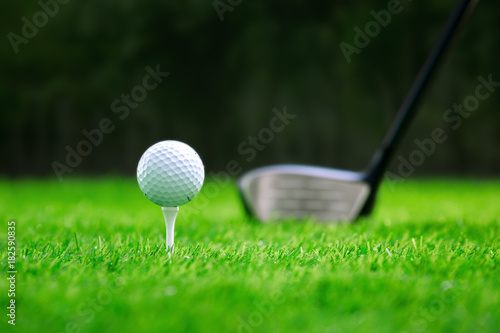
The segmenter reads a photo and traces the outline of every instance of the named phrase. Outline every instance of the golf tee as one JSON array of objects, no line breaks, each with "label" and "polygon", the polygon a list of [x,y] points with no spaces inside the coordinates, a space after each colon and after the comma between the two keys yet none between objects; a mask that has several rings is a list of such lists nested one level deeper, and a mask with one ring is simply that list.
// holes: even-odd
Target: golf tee
[{"label": "golf tee", "polygon": [[162,210],[164,215],[166,226],[166,249],[169,256],[173,253],[174,249],[174,234],[175,220],[179,209],[178,205],[177,207],[162,207]]}]

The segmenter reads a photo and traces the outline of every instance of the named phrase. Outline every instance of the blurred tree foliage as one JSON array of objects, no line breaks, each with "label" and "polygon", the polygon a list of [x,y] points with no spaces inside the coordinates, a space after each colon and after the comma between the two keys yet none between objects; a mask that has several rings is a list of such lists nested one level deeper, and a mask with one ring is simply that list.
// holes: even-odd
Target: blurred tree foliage
[{"label": "blurred tree foliage", "polygon": [[[370,12],[386,9],[389,1],[244,1],[224,13],[222,22],[211,1],[91,0],[59,4],[58,12],[15,52],[8,37],[9,32],[22,35],[23,16],[33,23],[33,15],[43,10],[40,2],[7,0],[0,14],[0,26],[4,37],[0,43],[1,89],[0,137],[3,160],[1,173],[11,175],[34,174],[53,174],[52,161],[65,162],[66,146],[75,148],[84,137],[81,130],[97,128],[102,118],[110,118],[116,127],[74,170],[74,174],[116,172],[133,174],[139,157],[148,146],[162,139],[175,139],[187,142],[199,152],[209,170],[224,170],[228,160],[236,159],[244,169],[275,162],[297,162],[361,169],[365,165],[387,129],[399,105],[455,3],[451,0],[401,1],[402,12],[391,17],[391,22],[347,63],[339,46],[341,42],[353,43],[356,27],[362,29],[374,18]],[[499,55],[500,2],[484,1],[478,5],[425,98],[422,108],[399,152],[406,157],[415,147],[414,140],[429,137],[433,128],[441,127],[449,136],[418,170],[416,174],[498,174],[500,159],[498,152],[500,115],[495,106],[500,103],[500,91],[493,93],[456,131],[443,121],[444,111],[474,92],[478,76],[491,74],[500,82]],[[111,109],[112,102],[142,83],[147,66],[157,66],[171,74],[121,121]],[[238,146],[269,125],[273,108],[281,109],[298,116],[249,162],[238,151]]]}]

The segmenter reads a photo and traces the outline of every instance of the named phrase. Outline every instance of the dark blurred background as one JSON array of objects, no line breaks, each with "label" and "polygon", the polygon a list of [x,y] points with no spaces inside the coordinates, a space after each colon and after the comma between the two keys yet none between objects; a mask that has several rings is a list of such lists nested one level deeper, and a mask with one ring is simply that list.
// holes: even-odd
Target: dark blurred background
[{"label": "dark blurred background", "polygon": [[[85,137],[81,131],[98,128],[103,118],[109,118],[115,127],[112,133],[104,134],[101,142],[72,169],[71,175],[134,174],[138,160],[146,148],[159,140],[174,139],[188,143],[200,153],[208,171],[225,170],[228,160],[237,160],[245,170],[270,163],[293,162],[357,169],[364,168],[390,124],[401,101],[455,4],[452,0],[401,1],[402,9],[359,54],[352,54],[349,64],[339,46],[342,41],[354,45],[355,27],[362,29],[374,18],[370,12],[386,10],[390,1],[215,1],[160,1],[144,0],[98,1],[22,1],[6,0],[0,14],[0,25],[3,36],[0,46],[0,99],[1,174],[5,176],[43,175],[55,177],[53,161],[66,165],[67,145],[74,150]],[[407,156],[416,147],[414,140],[428,138],[434,128],[444,128],[449,138],[416,170],[415,174],[491,176],[500,174],[500,114],[498,110],[500,91],[493,93],[456,131],[442,119],[445,111],[474,93],[480,75],[500,81],[499,53],[500,1],[482,1],[478,5],[429,90],[421,109],[398,153]],[[282,110],[286,106],[287,112],[298,116],[250,161],[238,151],[238,146],[269,125],[274,109]],[[143,83],[147,66],[157,67],[169,75],[121,120],[112,108],[112,103]],[[36,34],[26,26],[26,20],[39,25]]]}]

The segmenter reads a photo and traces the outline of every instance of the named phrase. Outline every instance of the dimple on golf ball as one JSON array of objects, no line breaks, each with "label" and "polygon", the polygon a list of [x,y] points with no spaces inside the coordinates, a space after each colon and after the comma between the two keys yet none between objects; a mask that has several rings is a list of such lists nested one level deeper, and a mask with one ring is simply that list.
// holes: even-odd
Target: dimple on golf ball
[{"label": "dimple on golf ball", "polygon": [[154,203],[163,207],[175,207],[183,205],[192,200],[198,193],[203,185],[204,177],[204,166],[199,156],[196,151],[186,144],[175,140],[165,140],[157,143],[147,149],[140,159],[137,170],[137,177],[140,189],[148,199]]}]

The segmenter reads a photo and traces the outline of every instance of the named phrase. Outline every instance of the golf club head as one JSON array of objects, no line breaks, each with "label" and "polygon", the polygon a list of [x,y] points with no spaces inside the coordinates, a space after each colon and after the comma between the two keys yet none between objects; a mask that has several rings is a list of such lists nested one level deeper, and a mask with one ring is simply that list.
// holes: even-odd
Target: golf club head
[{"label": "golf club head", "polygon": [[245,207],[250,214],[263,222],[288,218],[305,219],[310,217],[318,221],[325,222],[355,221],[362,212],[373,190],[371,185],[365,179],[365,173],[333,169],[313,166],[297,165],[277,165],[253,170],[243,175],[238,181],[238,185]]},{"label": "golf club head", "polygon": [[451,41],[478,1],[470,0],[459,0],[451,14],[441,34],[421,68],[400,107],[390,128],[368,167],[366,172],[355,172],[312,166],[290,165],[282,165],[260,168],[247,173],[240,178],[238,184],[244,204],[248,212],[262,221],[277,220],[289,217],[301,219],[311,217],[319,221],[354,221],[361,215],[368,215],[373,208],[378,187],[385,171],[398,144],[402,138],[417,111],[417,105],[424,91]]}]

